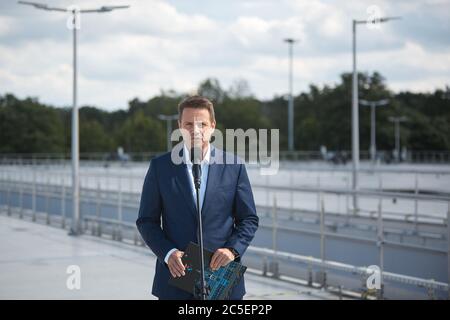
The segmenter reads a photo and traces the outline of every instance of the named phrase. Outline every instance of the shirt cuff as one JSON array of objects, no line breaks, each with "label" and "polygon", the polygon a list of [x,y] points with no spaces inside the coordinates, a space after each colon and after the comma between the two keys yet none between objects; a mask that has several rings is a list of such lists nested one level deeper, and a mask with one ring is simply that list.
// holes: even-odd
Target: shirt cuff
[{"label": "shirt cuff", "polygon": [[166,255],[164,259],[165,263],[168,264],[168,260],[170,256],[173,252],[177,250],[178,249],[174,248],[170,250]]},{"label": "shirt cuff", "polygon": [[240,255],[239,254],[233,247],[225,247],[230,250],[234,256],[234,260],[238,259]]}]

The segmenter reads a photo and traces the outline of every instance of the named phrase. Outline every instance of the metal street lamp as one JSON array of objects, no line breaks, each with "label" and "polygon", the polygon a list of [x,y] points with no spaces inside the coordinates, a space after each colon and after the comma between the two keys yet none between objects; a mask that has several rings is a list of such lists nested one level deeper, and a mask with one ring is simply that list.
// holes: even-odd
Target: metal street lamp
[{"label": "metal street lamp", "polygon": [[77,33],[79,14],[84,13],[100,13],[109,12],[116,9],[124,9],[129,7],[128,5],[122,6],[105,6],[95,9],[86,9],[80,10],[73,6],[66,8],[51,7],[46,4],[26,1],[18,1],[19,4],[34,6],[36,9],[40,9],[48,11],[70,12],[72,16],[72,22],[71,26],[73,30],[73,96],[72,119],[72,189],[73,211],[72,225],[69,235],[77,235],[81,234],[81,228],[79,206],[79,126],[77,100]]},{"label": "metal street lamp", "polygon": [[383,23],[391,20],[400,19],[400,17],[386,17],[372,20],[352,20],[352,38],[353,60],[352,94],[352,162],[353,166],[352,175],[352,188],[354,192],[353,199],[353,206],[355,214],[359,210],[357,193],[359,189],[358,179],[359,163],[359,121],[358,98],[358,79],[356,63],[356,27],[358,24],[377,23]]},{"label": "metal street lamp", "polygon": [[293,45],[297,40],[290,38],[286,38],[288,39],[284,39],[284,42],[288,43],[289,63],[289,91],[288,114],[288,151],[294,151],[294,113],[293,90]]},{"label": "metal street lamp", "polygon": [[361,105],[368,106],[371,108],[371,134],[370,153],[371,159],[374,163],[376,159],[376,128],[375,109],[377,107],[387,105],[389,101],[390,100],[386,99],[375,101],[369,101],[361,99],[360,98],[359,102]]},{"label": "metal street lamp", "polygon": [[165,115],[161,114],[157,117],[161,120],[165,120],[167,123],[167,150],[170,151],[171,151],[172,147],[171,139],[172,127],[172,121],[178,119],[178,114],[170,115]]},{"label": "metal street lamp", "polygon": [[392,116],[388,118],[389,120],[390,121],[394,123],[395,127],[395,155],[396,161],[399,161],[400,159],[400,123],[408,121],[408,118],[404,116],[401,116],[393,117]]}]

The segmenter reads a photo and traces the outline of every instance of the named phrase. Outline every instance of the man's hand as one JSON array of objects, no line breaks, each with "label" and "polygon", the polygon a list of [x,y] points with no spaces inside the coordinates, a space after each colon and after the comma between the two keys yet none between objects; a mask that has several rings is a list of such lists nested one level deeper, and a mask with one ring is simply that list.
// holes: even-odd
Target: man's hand
[{"label": "man's hand", "polygon": [[185,274],[185,268],[182,262],[181,258],[184,254],[184,252],[177,250],[176,249],[169,257],[168,262],[168,266],[171,274],[174,278],[184,276]]},{"label": "man's hand", "polygon": [[220,248],[216,250],[211,259],[210,268],[214,271],[218,269],[222,266],[226,266],[229,262],[233,261],[235,258],[234,254],[227,248]]}]

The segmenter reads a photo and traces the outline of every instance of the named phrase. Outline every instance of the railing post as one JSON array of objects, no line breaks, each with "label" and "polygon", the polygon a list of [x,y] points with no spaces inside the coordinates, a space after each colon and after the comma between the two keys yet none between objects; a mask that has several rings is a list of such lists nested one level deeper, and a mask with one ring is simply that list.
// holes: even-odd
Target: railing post
[{"label": "railing post", "polygon": [[[78,193],[78,200],[77,198],[78,204],[78,208],[79,216],[78,225],[77,227],[81,235],[85,232],[88,225],[88,220],[84,219],[83,211],[82,210],[83,188],[85,187],[84,174],[82,171],[79,175],[79,180],[78,184],[79,188]],[[73,220],[75,218],[72,213]],[[75,201],[75,199],[72,200]]]},{"label": "railing post", "polygon": [[320,205],[320,253],[321,261],[324,262],[325,260],[325,240],[324,219],[324,210],[325,210],[324,206],[324,202],[323,193],[321,192],[319,193]]},{"label": "railing post", "polygon": [[262,274],[264,277],[267,276],[268,267],[266,266],[268,265],[267,256],[264,256],[263,259]]},{"label": "railing post", "polygon": [[11,174],[9,170],[7,172],[7,215],[10,216],[11,216],[11,184],[12,186],[11,179]]},{"label": "railing post", "polygon": [[138,236],[137,232],[138,232],[135,228],[133,231],[133,237],[134,245],[137,245],[138,243]]},{"label": "railing post", "polygon": [[35,222],[36,220],[36,177],[36,172],[34,164],[32,168],[33,174],[33,182],[32,199],[32,221]]},{"label": "railing post", "polygon": [[133,183],[134,179],[132,178],[134,178],[131,174],[129,177],[129,193],[131,193],[132,194],[134,189],[133,187]]},{"label": "railing post", "polygon": [[317,185],[316,183],[317,189],[317,211],[320,211],[321,209],[321,189],[320,191],[321,186],[321,182],[320,175],[318,175],[317,178]]},{"label": "railing post", "polygon": [[[5,180],[3,176],[4,171],[2,171],[4,170],[0,171],[1,176],[0,179],[0,183],[2,194],[1,192],[2,204],[0,206],[1,211],[3,211],[3,201],[4,195],[3,197],[4,190]],[[4,159],[1,159],[1,161],[0,166],[3,163]]]},{"label": "railing post", "polygon": [[383,299],[384,283],[383,279],[384,263],[384,231],[382,213],[382,198],[380,195],[378,205],[378,239],[377,244],[379,248],[379,253],[380,281],[381,287],[378,294],[378,299]]},{"label": "railing post", "polygon": [[313,285],[313,274],[312,265],[310,264],[308,264],[308,280],[307,285],[308,287],[312,287]]},{"label": "railing post", "polygon": [[[346,211],[347,219],[349,219],[350,203],[350,199],[348,191],[350,190],[350,180],[348,176],[348,174],[345,179],[346,179]],[[348,221],[347,224],[349,223]]]},{"label": "railing post", "polygon": [[101,189],[100,183],[100,179],[97,175],[97,188],[96,207],[96,216],[97,220],[95,224],[97,226],[96,235],[100,237],[101,237],[101,230],[100,223],[101,225],[100,218],[100,202],[101,194],[100,187]]},{"label": "railing post", "polygon": [[66,199],[65,190],[65,184],[64,173],[62,173],[61,186],[61,210],[62,222],[61,226],[64,230],[66,226],[66,208],[65,197]]},{"label": "railing post", "polygon": [[319,195],[320,201],[320,252],[320,256],[322,264],[320,270],[321,271],[316,274],[317,280],[321,285],[323,289],[327,287],[327,273],[324,267],[324,263],[326,259],[325,240],[326,242],[325,231],[325,225],[324,216],[325,212],[324,197],[322,192],[321,191]]},{"label": "railing post", "polygon": [[293,172],[289,172],[289,176],[290,192],[289,190],[290,196],[290,214],[289,219],[293,220],[293,211],[294,207],[293,202],[293,193],[294,195],[293,186],[293,176],[295,171],[291,171]]},{"label": "railing post", "polygon": [[416,235],[418,232],[418,199],[417,199],[419,187],[418,175],[417,171],[415,174],[415,193],[416,199],[415,197],[414,214],[414,231]]},{"label": "railing post", "polygon": [[49,207],[50,189],[50,177],[48,172],[47,177],[47,179],[45,188],[46,190],[45,194],[46,194],[45,204],[46,220],[46,224],[49,225],[50,225],[50,220]]},{"label": "railing post", "polygon": [[450,301],[450,202],[448,202],[447,219],[447,259],[448,263],[447,267],[448,277],[448,298]]},{"label": "railing post", "polygon": [[272,239],[272,243],[274,254],[274,258],[271,265],[272,265],[271,271],[273,272],[273,277],[278,279],[279,275],[278,263],[277,254],[277,238],[278,220],[277,207],[277,203],[276,194],[274,194],[273,199],[273,207],[272,211],[273,217],[273,226]]},{"label": "railing post", "polygon": [[118,216],[119,222],[118,229],[117,240],[120,241],[122,240],[122,224],[123,220],[122,213],[122,192],[121,181],[121,177],[119,174],[118,179]]},{"label": "railing post", "polygon": [[19,175],[20,178],[19,183],[20,189],[19,202],[20,200],[19,207],[19,218],[22,219],[23,219],[23,189],[25,185],[24,180],[23,174],[23,170],[22,169]]}]

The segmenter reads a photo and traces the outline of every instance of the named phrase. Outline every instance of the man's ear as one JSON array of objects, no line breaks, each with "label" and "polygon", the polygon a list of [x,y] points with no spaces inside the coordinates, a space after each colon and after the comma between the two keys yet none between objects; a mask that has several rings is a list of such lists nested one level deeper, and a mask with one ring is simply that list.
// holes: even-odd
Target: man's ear
[{"label": "man's ear", "polygon": [[179,128],[181,128],[181,124],[180,120],[177,121]]}]

